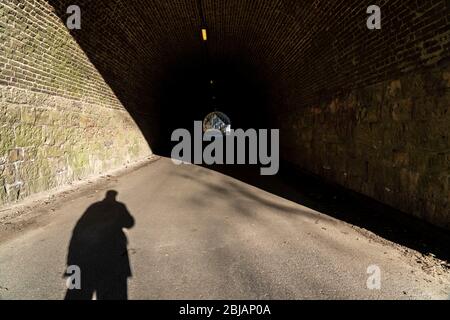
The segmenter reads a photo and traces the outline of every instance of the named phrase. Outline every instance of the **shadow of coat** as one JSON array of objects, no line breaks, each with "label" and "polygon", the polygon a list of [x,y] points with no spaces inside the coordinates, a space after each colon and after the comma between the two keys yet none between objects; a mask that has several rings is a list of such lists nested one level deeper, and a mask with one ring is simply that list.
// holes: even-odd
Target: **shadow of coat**
[{"label": "shadow of coat", "polygon": [[67,266],[78,266],[80,271],[81,289],[67,289],[65,300],[91,300],[95,292],[97,300],[126,300],[128,296],[127,279],[132,276],[127,248],[128,241],[123,229],[134,227],[134,220],[124,204],[116,201],[117,191],[108,191],[104,200],[91,205],[79,220],[74,228],[69,247]]}]

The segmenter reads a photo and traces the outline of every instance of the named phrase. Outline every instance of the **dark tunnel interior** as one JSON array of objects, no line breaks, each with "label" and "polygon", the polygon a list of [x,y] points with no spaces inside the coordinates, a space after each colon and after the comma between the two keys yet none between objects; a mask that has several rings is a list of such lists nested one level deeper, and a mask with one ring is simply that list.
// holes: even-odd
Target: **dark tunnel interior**
[{"label": "dark tunnel interior", "polygon": [[194,59],[183,59],[167,69],[166,76],[158,80],[159,86],[156,93],[160,125],[161,142],[155,150],[156,153],[168,156],[173,145],[170,144],[171,134],[177,127],[192,130],[194,121],[202,121],[210,112],[221,111],[230,117],[233,127],[246,129],[251,128],[267,128],[269,124],[267,113],[268,108],[267,85],[259,80],[257,73],[249,65],[242,61],[210,62],[205,58],[204,62]]},{"label": "dark tunnel interior", "polygon": [[[253,297],[260,299],[301,297],[310,298],[396,297],[403,299],[437,291],[448,296],[450,243],[450,0],[0,0],[0,270],[0,299],[12,297],[51,298],[64,291],[67,299],[94,298],[176,298]],[[373,267],[383,271],[383,291],[374,291],[369,280],[380,276]],[[73,274],[78,268],[87,280],[79,292]],[[216,129],[213,134],[205,134],[208,128]]]},{"label": "dark tunnel interior", "polygon": [[[318,209],[345,220],[368,228],[388,238],[425,251],[421,239],[428,238],[428,242],[440,248],[439,243],[428,236],[428,226],[406,231],[417,235],[415,240],[405,231],[404,222],[397,222],[397,218],[416,220],[370,199],[354,200],[355,194],[345,195],[338,185],[317,183],[317,175],[335,180],[338,173],[328,173],[326,165],[313,163],[303,151],[304,144],[293,141],[301,134],[294,131],[290,119],[302,118],[301,108],[309,106],[320,108],[324,102],[332,105],[332,95],[345,100],[354,90],[399,77],[406,70],[418,67],[430,67],[417,51],[398,54],[393,44],[405,43],[409,37],[404,31],[405,24],[393,19],[387,22],[388,34],[366,33],[366,1],[350,1],[349,7],[363,10],[339,11],[339,4],[332,1],[233,1],[227,7],[223,1],[143,1],[139,0],[119,1],[79,0],[78,4],[82,11],[82,30],[72,30],[71,34],[92,63],[136,122],[154,152],[159,155],[170,156],[170,136],[174,129],[183,128],[192,129],[194,120],[201,120],[212,111],[221,111],[230,117],[233,128],[281,128],[282,160],[307,159],[307,176],[313,171],[313,184],[294,163],[287,161],[283,164],[281,173],[297,188],[297,193],[280,189],[268,178],[256,177],[241,169],[217,167],[212,168],[298,202],[307,202],[300,194],[314,194],[311,185],[325,195],[325,205]],[[331,115],[336,121],[328,126],[326,115],[317,119],[324,126],[312,129],[326,135],[328,131],[337,131],[341,140],[352,139],[360,115],[344,102],[344,107]],[[325,145],[311,147],[313,153],[330,162],[343,151],[346,165],[366,152],[359,150],[349,152],[333,145],[329,148]],[[72,1],[48,0],[63,22],[67,17],[66,8]],[[389,8],[391,17],[412,6],[406,2]],[[347,202],[360,203],[353,214],[341,214],[353,210],[340,205]],[[444,56],[432,63],[431,67],[444,65],[448,59]],[[201,28],[208,30],[208,41],[201,41]],[[378,100],[378,92],[367,94],[369,101]],[[364,171],[368,171],[368,161],[356,163]],[[429,37],[433,31],[427,29],[420,37]],[[392,228],[386,229],[386,221],[390,221]],[[368,214],[364,219],[360,214],[361,210]],[[381,51],[387,58],[378,59]],[[335,202],[337,192],[341,201]],[[376,176],[378,168],[374,166],[373,171]],[[442,249],[440,254],[449,257]],[[334,152],[330,157],[325,151]]]},{"label": "dark tunnel interior", "polygon": [[[188,29],[174,31],[178,22],[170,21],[170,16],[161,17],[155,21],[154,16],[161,15],[165,5],[161,2],[130,1],[125,5],[118,2],[85,1],[77,2],[83,13],[83,32],[71,31],[72,35],[122,103],[140,127],[153,151],[158,154],[169,156],[172,147],[170,139],[172,131],[178,128],[193,129],[193,121],[203,121],[206,115],[214,111],[222,111],[230,117],[234,128],[267,128],[271,126],[269,113],[271,101],[270,95],[277,80],[275,76],[269,77],[265,68],[250,55],[249,48],[241,44],[234,48],[229,42],[225,47],[211,49],[210,42],[218,44],[218,40],[202,41],[201,30],[206,23],[202,10],[202,1],[185,2],[190,6],[184,14],[190,24]],[[49,1],[64,22],[67,17],[66,10],[71,1]],[[157,42],[145,43],[155,36],[161,37]],[[138,31],[132,30],[133,25],[141,27]],[[174,3],[169,5],[175,8],[182,4]]]}]

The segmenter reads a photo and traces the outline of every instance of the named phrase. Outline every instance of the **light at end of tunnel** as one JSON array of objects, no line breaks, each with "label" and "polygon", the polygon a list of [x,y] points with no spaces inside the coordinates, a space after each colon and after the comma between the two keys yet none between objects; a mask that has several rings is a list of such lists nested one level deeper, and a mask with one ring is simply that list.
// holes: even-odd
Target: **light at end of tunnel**
[{"label": "light at end of tunnel", "polygon": [[206,29],[202,29],[202,35],[203,41],[207,41],[207,30]]}]

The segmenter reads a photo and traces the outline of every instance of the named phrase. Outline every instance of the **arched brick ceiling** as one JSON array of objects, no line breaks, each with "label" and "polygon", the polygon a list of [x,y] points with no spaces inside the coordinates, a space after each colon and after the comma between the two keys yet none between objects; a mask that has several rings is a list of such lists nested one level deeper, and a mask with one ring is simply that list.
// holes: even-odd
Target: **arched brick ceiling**
[{"label": "arched brick ceiling", "polygon": [[[217,79],[219,108],[229,113],[231,117],[249,125],[252,120],[273,120],[281,115],[318,102],[333,94],[387,79],[416,67],[437,64],[445,56],[434,50],[426,51],[433,43],[429,41],[440,27],[447,26],[448,1],[434,1],[435,5],[422,6],[416,1],[392,0],[377,1],[383,11],[383,30],[370,32],[366,26],[367,8],[373,1],[350,0],[340,1],[318,0],[170,0],[80,0],[76,2],[82,8],[82,28],[71,33],[129,111],[143,123],[146,117],[155,133],[176,125],[181,126],[180,119],[199,119],[211,109],[210,93],[207,79]],[[63,20],[67,17],[65,10],[73,1],[49,1]],[[208,29],[206,48],[201,38],[201,27]],[[441,50],[448,51],[448,43]],[[412,25],[417,28],[411,32]]]}]

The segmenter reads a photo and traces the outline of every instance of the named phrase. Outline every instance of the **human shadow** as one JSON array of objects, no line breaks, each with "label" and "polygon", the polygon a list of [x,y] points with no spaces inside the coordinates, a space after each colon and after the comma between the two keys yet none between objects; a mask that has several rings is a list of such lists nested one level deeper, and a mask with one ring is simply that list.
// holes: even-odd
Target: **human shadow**
[{"label": "human shadow", "polygon": [[80,275],[80,288],[67,289],[65,300],[92,300],[95,292],[97,300],[126,300],[128,296],[128,288],[127,284],[128,278],[132,276],[127,247],[128,241],[123,229],[131,229],[134,225],[135,221],[125,205],[116,200],[118,192],[110,189],[102,201],[92,204],[78,221],[73,231],[67,258],[67,267],[74,266],[79,267]]}]

